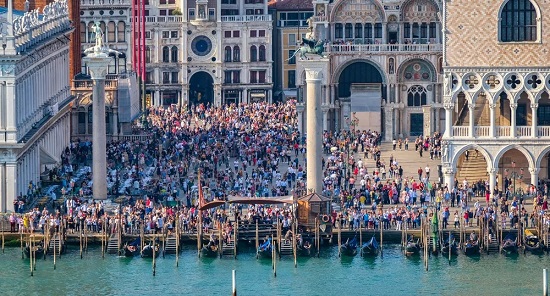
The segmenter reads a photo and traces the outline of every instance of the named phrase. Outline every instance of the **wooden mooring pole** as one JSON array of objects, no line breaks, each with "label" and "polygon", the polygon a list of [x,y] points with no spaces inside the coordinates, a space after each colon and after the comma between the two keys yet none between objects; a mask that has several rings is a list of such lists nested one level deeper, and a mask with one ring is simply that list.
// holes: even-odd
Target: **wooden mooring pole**
[{"label": "wooden mooring pole", "polygon": [[177,213],[176,216],[175,234],[176,238],[176,252],[175,256],[176,262],[176,267],[179,267],[179,251],[180,233],[180,220],[179,213]]},{"label": "wooden mooring pole", "polygon": [[258,225],[258,221],[259,220],[255,219],[255,239],[256,245],[255,243],[256,249],[256,257],[258,260],[259,256],[259,234]]},{"label": "wooden mooring pole", "polygon": [[2,253],[6,252],[5,251],[5,233],[4,235],[5,229],[4,230],[5,226],[5,220],[3,216],[2,222],[2,226],[1,224],[2,228]]},{"label": "wooden mooring pole", "polygon": [[548,296],[548,284],[547,269],[543,269],[543,296]]},{"label": "wooden mooring pole", "polygon": [[232,270],[232,296],[237,296],[236,281],[236,270]]},{"label": "wooden mooring pole", "polygon": [[156,247],[157,247],[156,243],[155,238],[153,238],[152,245],[153,251],[152,266],[153,276],[156,276]]},{"label": "wooden mooring pole", "polygon": [[31,278],[34,274],[33,257],[34,249],[32,243],[32,241],[30,235],[29,236],[28,244],[29,250],[29,260],[30,264]]}]

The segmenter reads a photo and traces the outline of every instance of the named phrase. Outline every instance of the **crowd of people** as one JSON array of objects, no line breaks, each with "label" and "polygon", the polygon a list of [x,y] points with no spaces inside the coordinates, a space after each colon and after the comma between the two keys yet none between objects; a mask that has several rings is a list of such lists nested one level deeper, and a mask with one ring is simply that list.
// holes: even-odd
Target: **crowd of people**
[{"label": "crowd of people", "polygon": [[[90,199],[92,188],[91,156],[93,142],[75,141],[63,151],[60,168],[51,169],[51,177],[60,180],[60,199],[52,192],[56,202],[52,212],[35,208],[29,210],[22,216],[10,216],[10,223],[22,231],[43,230],[49,222],[53,227],[63,222],[69,232],[84,230],[99,232],[108,227],[112,232],[119,225],[125,233],[172,231],[178,221],[185,233],[195,231],[199,213],[199,187],[206,202],[236,196],[252,198],[306,194],[306,154],[305,137],[298,131],[295,100],[284,103],[257,103],[225,106],[221,107],[198,105],[183,111],[175,106],[150,108],[145,121],[140,122],[144,136],[139,139],[110,141],[107,145],[108,192],[121,204],[109,212],[103,202]],[[535,196],[535,209],[529,214],[520,206],[523,200],[512,200],[511,196],[495,194],[496,198],[485,203],[473,202],[473,197],[487,195],[488,183],[481,181],[471,184],[458,182],[445,188],[432,173],[430,166],[419,167],[417,171],[405,171],[393,154],[382,155],[380,133],[372,130],[343,130],[338,132],[324,131],[323,136],[323,195],[331,198],[335,207],[331,215],[333,222],[343,221],[345,227],[352,229],[359,227],[416,228],[429,206],[440,211],[444,225],[462,223],[470,224],[474,218],[483,217],[509,221],[509,227],[516,227],[520,217],[534,221],[548,208],[543,191]],[[214,227],[223,227],[225,235],[230,236],[233,215],[245,224],[254,221],[268,224],[278,220],[288,226],[294,219],[292,212],[286,207],[257,206],[245,208],[215,209],[201,212],[205,232]],[[393,150],[408,150],[412,144],[421,158],[424,152],[432,158],[441,159],[441,135],[436,133],[410,141],[406,138],[392,141]],[[36,191],[36,185],[30,183],[28,195]],[[550,218],[545,216],[545,223],[550,224]]]}]

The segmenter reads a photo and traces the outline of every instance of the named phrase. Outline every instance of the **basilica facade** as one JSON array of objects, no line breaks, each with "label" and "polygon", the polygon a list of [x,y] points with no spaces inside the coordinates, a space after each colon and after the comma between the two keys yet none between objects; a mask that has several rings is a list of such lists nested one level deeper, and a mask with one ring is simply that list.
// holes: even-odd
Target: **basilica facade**
[{"label": "basilica facade", "polygon": [[[326,71],[330,73],[323,82],[323,129],[328,130],[337,130],[341,128],[359,130],[371,129],[382,132],[385,140],[430,135],[444,130],[444,116],[442,94],[442,26],[441,19],[443,6],[441,1],[433,0],[407,0],[403,1],[371,0],[313,0],[314,15],[308,33],[309,38],[324,42]],[[296,76],[299,98],[306,98],[304,69],[298,61]],[[306,121],[304,112],[298,112],[302,122]]]},{"label": "basilica facade", "polygon": [[443,40],[443,57],[444,81],[443,102],[445,110],[445,144],[443,166],[445,183],[452,184],[457,178],[460,183],[471,181],[457,175],[472,165],[471,151],[479,156],[480,166],[484,173],[482,178],[489,181],[491,189],[506,190],[504,184],[514,184],[514,190],[525,192],[528,184],[537,184],[541,180],[548,180],[550,168],[548,154],[550,150],[550,49],[549,45],[550,29],[550,6],[543,0],[493,0],[477,2],[474,6],[468,0],[456,0],[444,2],[443,28],[445,33]]}]

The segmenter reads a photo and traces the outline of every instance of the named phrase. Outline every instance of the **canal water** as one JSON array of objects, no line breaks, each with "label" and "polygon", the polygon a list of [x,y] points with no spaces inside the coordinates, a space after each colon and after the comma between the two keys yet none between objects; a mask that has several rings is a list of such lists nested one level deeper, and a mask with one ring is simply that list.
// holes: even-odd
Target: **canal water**
[{"label": "canal water", "polygon": [[37,260],[37,266],[34,276],[30,276],[29,260],[21,259],[20,248],[6,248],[4,254],[0,254],[0,290],[3,295],[231,295],[231,270],[236,269],[238,295],[366,295],[535,295],[542,295],[542,268],[550,268],[550,256],[524,255],[508,256],[496,254],[472,258],[460,255],[450,262],[444,257],[432,257],[429,262],[429,272],[424,269],[422,257],[405,258],[399,246],[385,246],[383,258],[338,258],[337,247],[323,249],[320,258],[299,258],[297,269],[292,258],[284,257],[277,261],[277,277],[273,275],[271,260],[265,259],[257,260],[252,249],[242,251],[236,260],[229,258],[198,258],[196,251],[189,247],[181,253],[178,268],[173,254],[157,260],[156,276],[152,277],[152,259],[118,257],[106,254],[105,259],[101,259],[101,250],[96,245],[81,260],[77,246],[71,246],[65,255],[58,259],[55,271],[52,257]]}]

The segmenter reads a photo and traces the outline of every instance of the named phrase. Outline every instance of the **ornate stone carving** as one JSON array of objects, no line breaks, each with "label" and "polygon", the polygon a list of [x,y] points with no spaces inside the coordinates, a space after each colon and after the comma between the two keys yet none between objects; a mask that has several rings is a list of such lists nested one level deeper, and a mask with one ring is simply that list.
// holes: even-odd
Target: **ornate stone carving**
[{"label": "ornate stone carving", "polygon": [[539,168],[530,168],[532,167],[528,168],[528,170],[530,173],[531,174],[538,174],[540,170]]},{"label": "ornate stone carving", "polygon": [[511,109],[516,109],[518,105],[517,103],[511,103],[510,106]]},{"label": "ornate stone carving", "polygon": [[489,108],[491,109],[495,109],[496,108],[496,104],[492,103],[493,104],[489,104]]},{"label": "ornate stone carving", "polygon": [[537,103],[532,104],[534,103],[530,104],[530,107],[533,108],[538,108],[539,104]]},{"label": "ornate stone carving", "polygon": [[307,69],[307,68],[305,69],[306,75],[306,80],[320,80],[323,78],[322,69],[319,68],[315,69]]},{"label": "ornate stone carving", "polygon": [[0,65],[0,76],[2,76],[13,75],[14,74],[15,66],[16,65]]},{"label": "ornate stone carving", "polygon": [[452,101],[447,101],[445,102],[444,103],[444,108],[447,110],[452,110],[454,107],[454,103],[450,102]]}]

